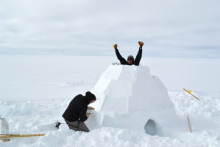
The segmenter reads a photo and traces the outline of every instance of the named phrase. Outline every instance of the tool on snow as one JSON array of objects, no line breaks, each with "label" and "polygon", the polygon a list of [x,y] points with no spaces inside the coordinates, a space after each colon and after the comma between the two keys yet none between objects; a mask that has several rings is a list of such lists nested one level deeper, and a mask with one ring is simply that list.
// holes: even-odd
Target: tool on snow
[{"label": "tool on snow", "polygon": [[191,95],[198,100],[201,100],[198,98],[194,95],[193,95],[191,90],[182,89]]},{"label": "tool on snow", "polygon": [[1,122],[1,129],[0,140],[5,141],[10,141],[9,137],[10,138],[21,137],[34,137],[39,136],[43,136],[46,134],[29,134],[25,135],[15,134],[9,134],[9,127],[8,123],[5,118],[1,118],[0,116]]},{"label": "tool on snow", "polygon": [[187,116],[188,123],[191,134],[192,132],[191,125],[190,124],[189,117]]}]

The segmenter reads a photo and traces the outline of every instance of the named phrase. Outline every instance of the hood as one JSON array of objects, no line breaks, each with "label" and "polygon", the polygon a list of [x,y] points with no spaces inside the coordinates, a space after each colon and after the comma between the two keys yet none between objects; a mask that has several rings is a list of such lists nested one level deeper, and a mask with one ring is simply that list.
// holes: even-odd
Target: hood
[{"label": "hood", "polygon": [[86,104],[88,105],[92,100],[96,100],[96,96],[90,92],[88,92],[90,91],[86,92],[85,99]]}]

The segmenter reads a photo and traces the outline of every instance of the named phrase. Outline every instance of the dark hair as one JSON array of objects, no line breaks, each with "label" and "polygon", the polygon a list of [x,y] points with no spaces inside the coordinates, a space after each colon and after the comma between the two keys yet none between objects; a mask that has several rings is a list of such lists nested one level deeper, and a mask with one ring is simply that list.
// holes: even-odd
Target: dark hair
[{"label": "dark hair", "polygon": [[88,91],[87,90],[86,95],[88,102],[89,104],[92,100],[96,100],[96,96],[90,92]]},{"label": "dark hair", "polygon": [[132,59],[134,62],[134,57],[131,55],[130,54],[127,58],[127,60]]}]

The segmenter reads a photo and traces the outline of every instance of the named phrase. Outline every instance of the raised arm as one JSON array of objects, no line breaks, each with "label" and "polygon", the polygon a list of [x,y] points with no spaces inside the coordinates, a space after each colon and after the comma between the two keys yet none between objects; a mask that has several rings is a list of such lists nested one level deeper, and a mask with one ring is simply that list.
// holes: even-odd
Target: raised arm
[{"label": "raised arm", "polygon": [[140,61],[142,57],[142,47],[144,44],[144,43],[139,41],[138,43],[140,47],[139,48],[138,55],[137,53],[134,63],[135,61],[135,65],[139,65]]},{"label": "raised arm", "polygon": [[116,55],[121,64],[127,64],[127,62],[120,54],[117,48],[117,44],[116,44],[112,47],[114,47]]}]

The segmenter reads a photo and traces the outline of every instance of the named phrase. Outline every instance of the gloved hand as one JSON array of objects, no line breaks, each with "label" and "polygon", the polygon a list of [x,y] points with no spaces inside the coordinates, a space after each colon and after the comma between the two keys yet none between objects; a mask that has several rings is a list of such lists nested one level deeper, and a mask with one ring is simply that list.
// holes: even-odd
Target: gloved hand
[{"label": "gloved hand", "polygon": [[114,49],[116,50],[117,48],[117,44],[113,45]]},{"label": "gloved hand", "polygon": [[89,106],[88,105],[88,110],[94,110],[96,108]]},{"label": "gloved hand", "polygon": [[138,43],[140,47],[141,49],[144,44],[143,42],[139,41],[138,42]]}]

